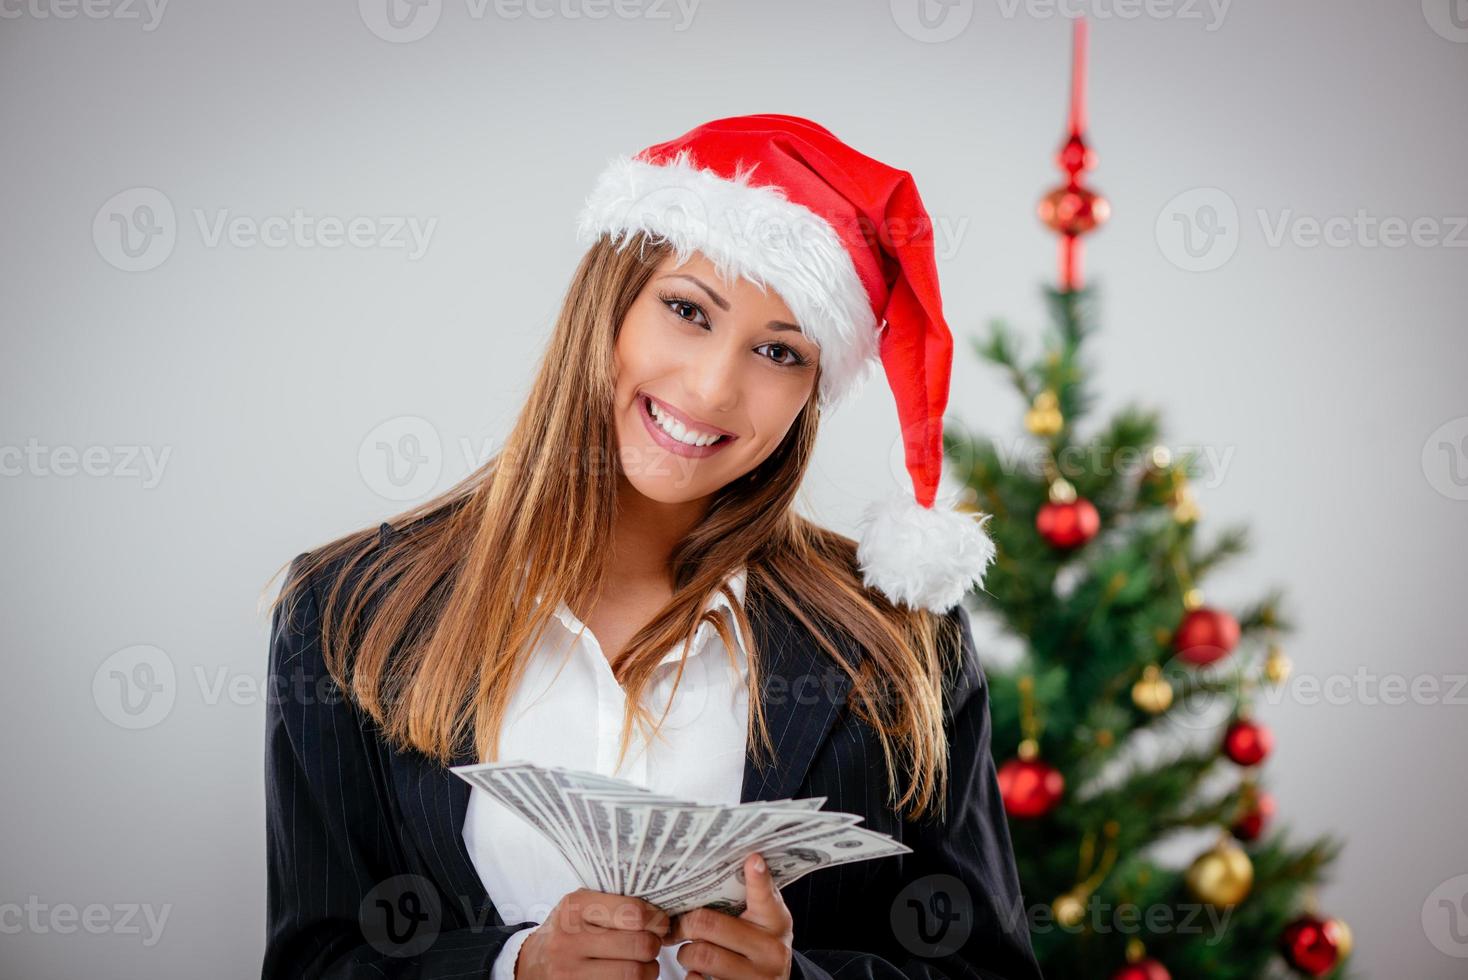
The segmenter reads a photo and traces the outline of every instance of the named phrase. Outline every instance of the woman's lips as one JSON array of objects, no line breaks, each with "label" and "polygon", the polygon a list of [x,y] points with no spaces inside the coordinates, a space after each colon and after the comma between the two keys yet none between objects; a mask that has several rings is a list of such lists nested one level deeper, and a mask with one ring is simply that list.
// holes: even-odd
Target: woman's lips
[{"label": "woman's lips", "polygon": [[684,457],[699,458],[710,456],[720,451],[735,440],[731,437],[726,437],[706,446],[693,446],[679,441],[663,430],[656,420],[650,413],[648,396],[639,394],[638,398],[639,414],[645,426],[656,443],[671,452]]},{"label": "woman's lips", "polygon": [[662,414],[670,417],[688,429],[705,434],[720,435],[735,438],[737,434],[712,424],[694,418],[684,413],[676,406],[644,393],[640,393],[652,403],[652,407],[659,409]]}]

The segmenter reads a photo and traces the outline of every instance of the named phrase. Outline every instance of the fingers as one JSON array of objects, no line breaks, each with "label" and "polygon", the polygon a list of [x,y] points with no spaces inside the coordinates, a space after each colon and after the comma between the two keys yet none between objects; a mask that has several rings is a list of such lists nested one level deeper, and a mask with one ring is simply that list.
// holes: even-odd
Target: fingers
[{"label": "fingers", "polygon": [[678,916],[672,934],[676,936],[675,942],[688,941],[676,953],[677,961],[687,968],[720,978],[740,978],[759,970],[764,975],[776,973],[787,965],[790,957],[789,937],[773,935],[757,923],[733,917],[708,907],[701,907]]},{"label": "fingers", "polygon": [[677,916],[673,926],[665,940],[665,944],[674,944],[696,939],[709,941],[730,948],[736,948],[748,941],[743,938],[747,931],[747,927],[741,928],[740,922],[731,916],[707,907],[694,909]]},{"label": "fingers", "polygon": [[761,854],[755,853],[747,856],[744,867],[746,886],[746,910],[738,917],[742,920],[752,922],[776,936],[783,936],[793,930],[793,920]]},{"label": "fingers", "polygon": [[580,956],[590,959],[631,960],[647,963],[657,961],[662,945],[661,938],[652,932],[611,929],[587,924],[577,943],[577,950]]},{"label": "fingers", "polygon": [[722,946],[700,940],[689,943],[678,950],[676,957],[679,963],[689,970],[717,977],[739,978],[753,975],[755,963],[748,958]]},{"label": "fingers", "polygon": [[589,980],[658,980],[662,939],[671,926],[666,912],[645,901],[628,896],[611,895],[583,888],[563,896],[546,922],[535,929],[522,948],[517,977],[572,976]]},{"label": "fingers", "polygon": [[669,916],[663,910],[643,900],[630,896],[621,896],[581,889],[568,897],[571,909],[579,913],[580,921],[610,929],[652,932],[662,937],[670,928]]},{"label": "fingers", "polygon": [[760,854],[751,854],[745,861],[746,910],[737,918],[706,907],[695,909],[675,917],[673,927],[663,939],[663,945],[685,942],[676,955],[679,963],[689,970],[691,978],[701,975],[736,978],[756,973],[788,975],[793,935],[793,919]]},{"label": "fingers", "polygon": [[630,964],[613,960],[599,960],[593,959],[579,961],[571,972],[562,974],[575,977],[579,980],[643,980],[658,980],[661,966],[657,963],[642,963]]}]

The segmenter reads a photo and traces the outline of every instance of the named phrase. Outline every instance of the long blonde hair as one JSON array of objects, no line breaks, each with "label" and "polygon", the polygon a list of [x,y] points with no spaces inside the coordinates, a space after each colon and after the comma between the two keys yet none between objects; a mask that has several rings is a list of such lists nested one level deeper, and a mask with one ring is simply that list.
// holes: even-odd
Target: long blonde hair
[{"label": "long blonde hair", "polygon": [[[606,576],[618,484],[613,416],[614,346],[624,316],[670,247],[638,237],[621,249],[604,237],[587,251],[574,274],[527,401],[501,451],[451,489],[393,518],[394,536],[383,541],[376,527],[347,534],[303,555],[273,605],[295,600],[318,568],[334,569],[322,586],[321,645],[328,671],[394,747],[414,749],[446,765],[471,744],[480,760],[498,759],[500,729],[529,653],[561,600],[576,608],[593,608]],[[894,811],[911,803],[913,820],[941,803],[949,765],[942,721],[943,650],[958,651],[957,636],[946,635],[943,617],[894,605],[861,583],[854,541],[797,516],[792,505],[813,452],[818,428],[817,386],[782,444],[756,470],[718,491],[706,516],[672,551],[673,595],[668,605],[635,635],[612,666],[628,696],[621,745],[625,757],[634,721],[656,732],[641,696],[661,658],[708,617],[730,650],[734,641],[722,616],[702,610],[710,597],[741,564],[747,568],[746,602],[754,595],[785,607],[852,682],[850,706],[879,735]],[[749,618],[736,601],[737,626],[749,643],[750,729],[765,760],[774,754],[759,697],[761,660]],[[842,631],[865,651],[856,670],[838,652],[825,632]],[[538,595],[542,602],[525,604],[520,595]]]}]

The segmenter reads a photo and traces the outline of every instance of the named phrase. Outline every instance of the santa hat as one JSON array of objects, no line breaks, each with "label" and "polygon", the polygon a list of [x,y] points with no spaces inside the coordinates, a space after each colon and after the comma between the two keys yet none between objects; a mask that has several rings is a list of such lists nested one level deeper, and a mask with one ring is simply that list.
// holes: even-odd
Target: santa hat
[{"label": "santa hat", "polygon": [[578,239],[588,247],[604,234],[624,247],[636,231],[672,245],[680,263],[698,250],[725,279],[743,278],[775,289],[820,351],[820,408],[826,413],[862,386],[880,361],[895,399],[911,486],[867,507],[860,526],[857,557],[865,583],[897,603],[946,613],[982,578],[995,550],[983,527],[989,516],[937,502],[943,460],[942,419],[949,393],[953,343],[942,312],[934,254],[932,225],[910,174],[858,153],[813,121],[783,114],[759,114],[712,120],[675,139],[608,162],[579,216]]}]

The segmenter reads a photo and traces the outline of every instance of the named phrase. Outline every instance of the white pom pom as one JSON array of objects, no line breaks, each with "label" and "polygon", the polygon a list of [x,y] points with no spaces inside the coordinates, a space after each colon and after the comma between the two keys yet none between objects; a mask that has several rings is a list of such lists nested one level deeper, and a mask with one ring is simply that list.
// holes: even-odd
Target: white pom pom
[{"label": "white pom pom", "polygon": [[878,589],[894,603],[923,608],[942,614],[954,607],[971,588],[982,584],[984,573],[995,554],[995,546],[983,527],[992,515],[954,509],[939,502],[932,508],[922,507],[909,492],[900,492],[868,506],[862,520],[856,556],[867,586]]}]

